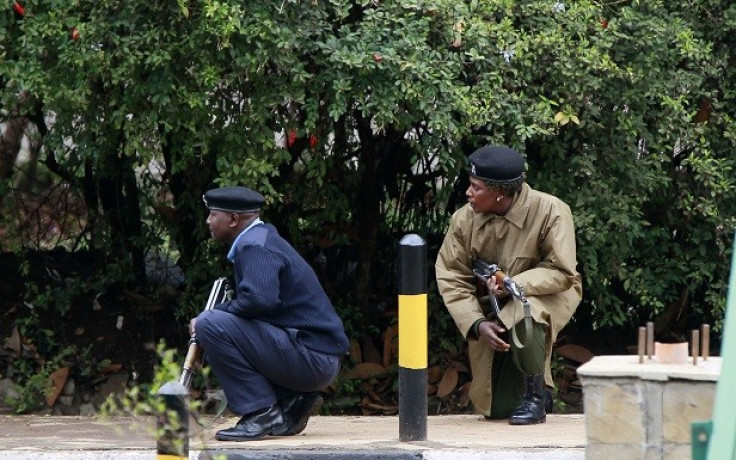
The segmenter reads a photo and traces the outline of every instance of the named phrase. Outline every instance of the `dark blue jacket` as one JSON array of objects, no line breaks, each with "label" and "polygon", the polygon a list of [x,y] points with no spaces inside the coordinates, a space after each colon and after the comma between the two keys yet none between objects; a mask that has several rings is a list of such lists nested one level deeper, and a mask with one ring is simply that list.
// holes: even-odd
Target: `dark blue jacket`
[{"label": "dark blue jacket", "polygon": [[253,227],[240,237],[236,244],[234,262],[234,274],[236,289],[236,299],[213,306],[219,310],[223,310],[244,318],[259,320],[284,329],[292,329],[305,347],[320,352],[335,355],[343,355],[349,350],[349,344],[342,321],[338,316],[312,268],[278,232],[271,224],[262,224]]}]

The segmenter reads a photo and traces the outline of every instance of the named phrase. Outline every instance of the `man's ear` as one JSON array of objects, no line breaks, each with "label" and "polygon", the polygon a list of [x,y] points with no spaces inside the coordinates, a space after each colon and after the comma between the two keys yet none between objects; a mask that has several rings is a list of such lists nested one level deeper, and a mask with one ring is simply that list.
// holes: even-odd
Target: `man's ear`
[{"label": "man's ear", "polygon": [[228,226],[232,228],[234,228],[238,226],[240,222],[241,216],[241,215],[235,213],[231,213],[230,215],[229,213],[229,222]]}]

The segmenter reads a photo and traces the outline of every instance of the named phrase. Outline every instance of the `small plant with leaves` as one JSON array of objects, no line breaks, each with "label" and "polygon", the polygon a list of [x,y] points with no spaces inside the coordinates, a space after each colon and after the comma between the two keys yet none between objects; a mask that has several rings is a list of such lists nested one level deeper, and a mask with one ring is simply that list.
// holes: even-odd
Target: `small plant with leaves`
[{"label": "small plant with leaves", "polygon": [[[185,455],[188,448],[188,429],[189,415],[198,413],[202,404],[196,400],[191,400],[186,396],[179,394],[179,390],[189,390],[180,387],[178,380],[181,373],[181,365],[176,361],[177,351],[173,349],[167,349],[165,344],[162,340],[157,347],[159,361],[151,382],[138,385],[128,388],[121,396],[110,395],[99,410],[102,417],[122,416],[155,416],[157,421],[155,429],[155,436],[158,441],[159,452],[163,451],[178,455]],[[207,371],[202,372],[206,378]]]},{"label": "small plant with leaves", "polygon": [[65,347],[53,359],[44,362],[39,356],[22,356],[14,359],[11,365],[13,378],[16,383],[11,393],[6,395],[4,402],[16,413],[21,414],[41,410],[52,403],[47,399],[54,390],[51,377],[53,372],[68,365],[71,359],[76,353],[76,347]]},{"label": "small plant with leaves", "polygon": [[163,385],[168,382],[178,380],[181,371],[181,367],[176,360],[176,349],[167,349],[165,344],[162,340],[157,346],[157,354],[160,359],[151,382],[133,386],[127,389],[120,395],[110,395],[99,409],[102,416],[125,415],[159,415],[162,411],[162,407],[156,395]]}]

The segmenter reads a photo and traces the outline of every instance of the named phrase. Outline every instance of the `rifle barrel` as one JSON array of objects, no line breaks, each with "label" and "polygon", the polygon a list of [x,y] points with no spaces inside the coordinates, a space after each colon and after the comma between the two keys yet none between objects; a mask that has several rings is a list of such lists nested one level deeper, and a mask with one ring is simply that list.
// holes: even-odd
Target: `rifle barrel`
[{"label": "rifle barrel", "polygon": [[[188,351],[184,361],[182,372],[180,376],[179,382],[187,388],[189,388],[199,360],[201,355],[195,335],[193,333],[190,338]],[[204,310],[211,310],[217,303],[222,302],[227,299],[227,278],[221,277],[216,279],[209,294]]]}]

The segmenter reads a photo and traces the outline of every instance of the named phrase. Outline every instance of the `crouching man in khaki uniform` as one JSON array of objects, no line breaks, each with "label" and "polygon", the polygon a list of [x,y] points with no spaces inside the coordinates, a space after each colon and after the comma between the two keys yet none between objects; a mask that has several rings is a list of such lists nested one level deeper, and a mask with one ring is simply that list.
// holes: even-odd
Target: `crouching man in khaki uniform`
[{"label": "crouching man in khaki uniform", "polygon": [[[470,391],[470,397],[476,411],[488,418],[509,418],[509,424],[521,425],[543,423],[551,406],[551,395],[545,386],[553,387],[550,365],[551,350],[558,333],[570,319],[582,297],[581,277],[576,270],[576,249],[574,223],[569,206],[556,197],[534,190],[524,182],[524,158],[511,148],[494,146],[480,148],[470,156],[470,185],[466,192],[468,203],[454,213],[436,261],[436,278],[439,291],[460,332],[467,339],[473,380]],[[490,321],[491,305],[488,297],[480,298],[472,268],[473,261],[479,258],[496,265],[521,287],[531,305],[532,336],[527,339],[523,322],[524,316],[521,302],[510,295],[492,276],[487,284],[489,292],[495,296],[502,308],[497,322]],[[514,328],[524,347],[519,349],[509,338],[509,328]]]}]

